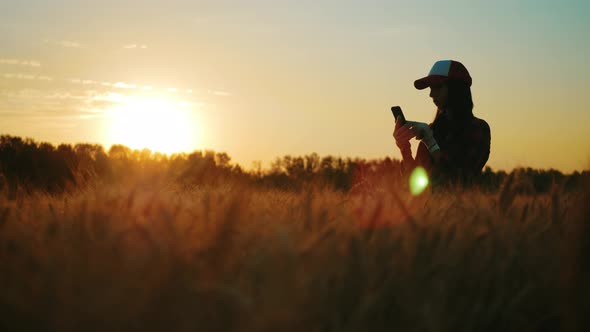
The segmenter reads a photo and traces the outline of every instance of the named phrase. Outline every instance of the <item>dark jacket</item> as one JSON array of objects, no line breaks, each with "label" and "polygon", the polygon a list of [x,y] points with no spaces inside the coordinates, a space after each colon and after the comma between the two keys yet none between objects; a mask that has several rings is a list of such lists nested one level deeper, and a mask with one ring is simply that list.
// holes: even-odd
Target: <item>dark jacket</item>
[{"label": "dark jacket", "polygon": [[436,118],[434,122],[428,125],[433,129],[433,134],[440,148],[440,162],[435,163],[425,144],[420,142],[415,159],[417,165],[424,167],[429,174],[432,184],[451,182],[469,182],[475,179],[481,172],[488,159],[490,152],[490,143],[491,139],[490,128],[487,122],[470,114],[462,121],[450,122],[445,111],[442,111]]}]

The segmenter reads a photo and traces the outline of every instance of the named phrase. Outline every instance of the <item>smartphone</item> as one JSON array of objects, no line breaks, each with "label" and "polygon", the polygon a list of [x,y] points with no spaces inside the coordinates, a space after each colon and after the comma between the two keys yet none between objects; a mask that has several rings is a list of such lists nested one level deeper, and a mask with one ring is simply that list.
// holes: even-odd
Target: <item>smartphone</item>
[{"label": "smartphone", "polygon": [[[406,121],[401,108],[400,106],[393,106],[392,105],[391,110],[396,121],[396,122],[400,120],[400,124],[403,125],[407,122]],[[398,119],[399,116],[399,120]]]}]

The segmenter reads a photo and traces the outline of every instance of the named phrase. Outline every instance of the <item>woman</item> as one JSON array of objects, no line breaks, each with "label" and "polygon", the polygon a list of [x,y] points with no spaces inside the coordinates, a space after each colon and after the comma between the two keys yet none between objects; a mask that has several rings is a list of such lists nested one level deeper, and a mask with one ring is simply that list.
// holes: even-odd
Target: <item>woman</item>
[{"label": "woman", "polygon": [[[451,60],[442,60],[435,63],[427,76],[414,82],[414,86],[420,90],[430,87],[430,96],[437,107],[437,111],[434,121],[430,124],[408,121],[403,125],[397,121],[393,135],[403,157],[404,170],[412,169],[416,166],[422,166],[427,170],[433,183],[448,182],[471,182],[481,171],[488,159],[490,151],[490,129],[486,121],[475,117],[472,112],[473,104],[470,87],[472,80],[466,68],[459,62]],[[415,160],[412,156],[409,140],[415,137],[420,140]]]}]

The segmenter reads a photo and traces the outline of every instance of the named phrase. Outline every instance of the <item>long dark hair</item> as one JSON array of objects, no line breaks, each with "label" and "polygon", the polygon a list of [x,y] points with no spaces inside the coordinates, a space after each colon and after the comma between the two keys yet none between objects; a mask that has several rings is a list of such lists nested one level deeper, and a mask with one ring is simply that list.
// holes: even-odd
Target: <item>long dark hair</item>
[{"label": "long dark hair", "polygon": [[447,117],[442,115],[442,110],[438,108],[433,124],[433,129],[445,127],[445,131],[450,130],[457,132],[461,132],[464,127],[473,117],[473,109],[474,105],[470,87],[462,81],[449,80],[447,83],[448,91],[447,109],[451,109],[453,113],[453,121],[450,121]]}]

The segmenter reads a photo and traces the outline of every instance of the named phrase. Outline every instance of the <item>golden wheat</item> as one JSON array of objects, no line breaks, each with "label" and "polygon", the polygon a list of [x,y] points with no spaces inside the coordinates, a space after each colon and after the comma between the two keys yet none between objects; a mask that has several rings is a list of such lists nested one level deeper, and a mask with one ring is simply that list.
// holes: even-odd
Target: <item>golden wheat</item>
[{"label": "golden wheat", "polygon": [[314,187],[299,193],[230,185],[180,189],[163,185],[122,187],[98,185],[74,194],[55,196],[35,194],[10,201],[0,198],[0,326],[1,330],[88,331],[170,330],[177,331],[530,331],[559,326],[561,320],[560,265],[568,223],[579,221],[580,196],[555,191],[548,195],[524,196],[515,194],[509,181],[499,195],[486,194],[473,189],[429,192],[414,198],[400,187],[390,188],[383,184],[345,193]]}]

